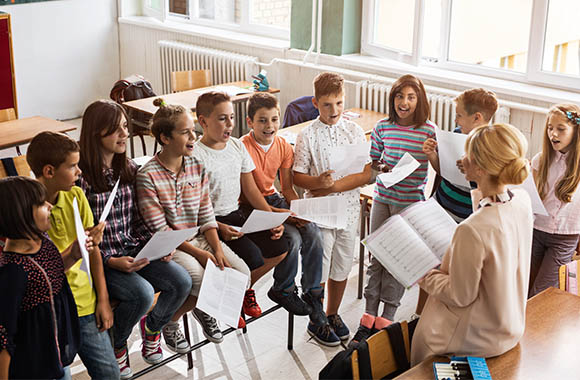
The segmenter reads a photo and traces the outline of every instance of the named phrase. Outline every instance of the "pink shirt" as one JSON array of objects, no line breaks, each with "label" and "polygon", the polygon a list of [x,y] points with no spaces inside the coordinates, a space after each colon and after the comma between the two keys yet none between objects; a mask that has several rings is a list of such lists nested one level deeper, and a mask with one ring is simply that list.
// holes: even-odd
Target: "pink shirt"
[{"label": "pink shirt", "polygon": [[[576,190],[572,197],[571,202],[567,203],[559,200],[556,195],[555,188],[565,173],[566,169],[566,160],[567,154],[563,154],[557,151],[548,171],[548,178],[547,182],[548,190],[543,202],[549,216],[536,215],[534,224],[534,228],[547,233],[554,234],[562,234],[571,235],[580,233],[580,196]],[[532,167],[535,171],[539,171],[539,167],[541,152],[532,158]]]}]

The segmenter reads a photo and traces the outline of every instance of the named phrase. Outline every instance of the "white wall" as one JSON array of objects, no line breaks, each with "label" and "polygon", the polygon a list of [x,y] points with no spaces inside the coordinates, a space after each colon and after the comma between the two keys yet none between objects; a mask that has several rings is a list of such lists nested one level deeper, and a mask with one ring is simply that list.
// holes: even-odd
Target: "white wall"
[{"label": "white wall", "polygon": [[99,98],[107,98],[114,82],[119,79],[119,50],[116,0],[62,0],[6,6],[0,6],[0,10],[11,14],[13,48],[19,117],[38,115],[59,119],[68,119],[80,116],[88,104]]}]

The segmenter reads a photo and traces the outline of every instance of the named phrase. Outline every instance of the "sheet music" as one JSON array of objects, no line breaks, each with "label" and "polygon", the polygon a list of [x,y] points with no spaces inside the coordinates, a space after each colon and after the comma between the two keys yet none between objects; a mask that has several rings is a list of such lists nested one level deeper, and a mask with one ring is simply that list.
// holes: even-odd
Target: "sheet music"
[{"label": "sheet music", "polygon": [[456,161],[462,158],[465,152],[464,146],[467,139],[467,135],[460,133],[445,131],[436,128],[436,134],[438,149],[441,176],[452,183],[469,189],[470,185],[464,176],[457,167]]},{"label": "sheet music", "polygon": [[114,186],[106,203],[98,223],[104,222],[108,216],[111,210],[117,191],[120,180],[120,177],[116,182]]},{"label": "sheet music", "polygon": [[262,231],[269,230],[282,224],[291,214],[288,212],[270,212],[259,210],[254,209],[243,225],[239,230],[241,232],[245,234]]},{"label": "sheet music", "polygon": [[139,156],[141,157],[136,157],[132,159],[135,164],[139,167],[143,166],[144,165],[150,161],[153,157],[151,156]]},{"label": "sheet music", "polygon": [[540,215],[547,216],[549,215],[539,195],[533,176],[531,169],[529,174],[522,184],[518,185],[508,185],[508,188],[520,188],[526,191],[529,195],[531,200],[532,208],[533,213]]},{"label": "sheet music", "polygon": [[366,238],[363,242],[376,259],[402,284],[406,287],[410,287],[420,279],[430,270],[440,264],[440,260],[434,255],[424,241],[420,239],[414,229],[405,221],[401,215],[395,215],[388,219],[386,223]]},{"label": "sheet music", "polygon": [[441,260],[450,244],[457,225],[457,224],[451,217],[439,204],[433,197],[427,201],[415,203],[407,208],[400,214],[415,230],[436,256]]},{"label": "sheet music", "polygon": [[246,94],[253,93],[253,89],[240,87],[231,85],[220,85],[211,87],[201,90],[201,89],[194,91],[200,95],[208,92],[223,92],[232,97],[242,94]]},{"label": "sheet music", "polygon": [[347,202],[344,198],[337,196],[328,196],[324,197],[319,197],[295,200],[291,201],[290,209],[301,219],[316,223],[321,227],[342,229],[346,228],[347,214]]},{"label": "sheet music", "polygon": [[333,179],[337,179],[348,175],[362,172],[365,166],[369,161],[369,154],[371,145],[370,141],[365,141],[367,142],[357,144],[345,145],[332,147],[329,152],[329,157],[330,169],[335,171],[332,175]]},{"label": "sheet music", "polygon": [[135,261],[145,258],[149,259],[151,261],[159,259],[169,254],[185,241],[189,238],[195,236],[200,227],[195,227],[193,228],[178,230],[157,231],[136,256]]},{"label": "sheet music", "polygon": [[396,165],[392,169],[390,172],[377,175],[383,185],[387,188],[401,181],[415,171],[421,164],[412,156],[406,152]]},{"label": "sheet music", "polygon": [[213,317],[232,327],[237,327],[245,291],[248,280],[248,276],[231,268],[218,269],[212,261],[208,259],[205,269],[204,275],[200,289],[196,307]]},{"label": "sheet music", "polygon": [[75,226],[76,234],[82,258],[80,269],[87,273],[91,287],[92,285],[92,278],[90,268],[89,254],[86,248],[86,242],[87,238],[81,218],[77,198],[76,200],[76,196],[73,200],[73,210]]},{"label": "sheet music", "polygon": [[293,132],[287,131],[280,131],[277,135],[285,139],[289,144],[294,145],[296,144],[296,139],[297,141],[298,134]]}]

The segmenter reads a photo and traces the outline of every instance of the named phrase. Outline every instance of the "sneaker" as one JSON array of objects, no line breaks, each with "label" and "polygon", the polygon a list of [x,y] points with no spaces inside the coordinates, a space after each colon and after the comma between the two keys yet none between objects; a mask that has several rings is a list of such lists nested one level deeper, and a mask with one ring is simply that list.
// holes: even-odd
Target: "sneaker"
[{"label": "sneaker", "polygon": [[194,317],[200,324],[202,328],[204,336],[210,341],[217,344],[223,342],[223,335],[218,325],[217,320],[199,309],[195,308],[192,312]]},{"label": "sneaker", "polygon": [[256,300],[255,293],[253,289],[246,290],[242,308],[244,313],[245,314],[252,317],[257,317],[261,316],[262,311]]},{"label": "sneaker", "polygon": [[332,329],[328,323],[320,325],[316,325],[310,321],[307,328],[307,333],[318,342],[323,345],[331,347],[335,347],[341,344],[341,341],[334,331]]},{"label": "sneaker", "polygon": [[330,326],[336,334],[341,340],[347,340],[350,336],[350,332],[348,328],[344,323],[341,318],[338,314],[333,314],[335,315],[330,315],[329,314],[328,319]]},{"label": "sneaker", "polygon": [[129,360],[127,345],[125,345],[120,349],[115,349],[114,352],[120,371],[120,379],[127,379],[132,377],[132,371],[130,367]]},{"label": "sneaker", "polygon": [[242,316],[239,317],[238,327],[236,328],[241,329],[242,329],[246,327],[246,323]]},{"label": "sneaker", "polygon": [[161,331],[153,332],[146,328],[146,322],[147,314],[141,318],[140,323],[140,329],[142,341],[142,356],[145,362],[149,364],[157,364],[163,360],[163,353],[161,347]]},{"label": "sneaker", "polygon": [[163,327],[162,331],[165,342],[167,346],[171,351],[182,354],[188,352],[190,348],[190,345],[185,336],[178,322],[171,321]]},{"label": "sneaker", "polygon": [[302,298],[307,304],[311,306],[312,311],[309,315],[310,320],[314,325],[318,326],[328,324],[328,320],[323,308],[322,300],[324,296],[323,289],[317,296],[310,291],[302,294]]},{"label": "sneaker", "polygon": [[366,313],[364,313],[361,319],[360,324],[357,331],[349,344],[349,347],[355,344],[358,344],[361,340],[365,339],[365,340],[378,331],[374,326],[376,317]]},{"label": "sneaker", "polygon": [[271,288],[270,289],[267,294],[270,299],[276,303],[280,305],[289,312],[299,316],[303,316],[308,315],[312,312],[312,307],[303,301],[298,295],[298,288],[294,287],[293,291],[289,293],[282,291],[278,291]]}]

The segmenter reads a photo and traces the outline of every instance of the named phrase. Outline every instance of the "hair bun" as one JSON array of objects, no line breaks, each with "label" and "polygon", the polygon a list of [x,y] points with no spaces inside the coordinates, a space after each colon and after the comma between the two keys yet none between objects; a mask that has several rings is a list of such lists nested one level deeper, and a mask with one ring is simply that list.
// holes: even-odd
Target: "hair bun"
[{"label": "hair bun", "polygon": [[499,174],[498,178],[501,183],[518,185],[524,182],[529,174],[529,167],[528,162],[524,157],[519,157],[514,159],[503,168]]},{"label": "hair bun", "polygon": [[166,105],[166,104],[163,98],[157,98],[153,100],[153,104],[157,107],[162,107]]}]

